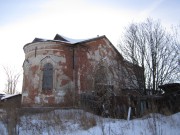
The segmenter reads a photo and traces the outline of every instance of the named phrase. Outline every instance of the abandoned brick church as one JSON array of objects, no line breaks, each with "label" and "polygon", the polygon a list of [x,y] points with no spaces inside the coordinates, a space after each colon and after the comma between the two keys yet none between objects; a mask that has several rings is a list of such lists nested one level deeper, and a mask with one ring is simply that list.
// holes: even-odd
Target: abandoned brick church
[{"label": "abandoned brick church", "polygon": [[71,98],[77,98],[73,95],[77,95],[83,93],[83,92],[94,91],[97,84],[107,84],[113,86],[113,91],[120,94],[123,89],[139,89],[142,85],[139,80],[141,79],[137,72],[134,72],[133,68],[136,67],[137,71],[141,70],[141,68],[132,64],[132,63],[126,61],[119,52],[108,39],[106,36],[98,36],[94,38],[83,40],[76,40],[64,37],[58,34],[52,40],[48,40],[36,38],[30,43],[29,43],[24,46],[25,58],[23,65],[24,74],[23,75],[22,100],[22,105],[31,107],[38,106],[54,106],[58,105],[65,104],[67,100],[65,99],[69,93]]}]

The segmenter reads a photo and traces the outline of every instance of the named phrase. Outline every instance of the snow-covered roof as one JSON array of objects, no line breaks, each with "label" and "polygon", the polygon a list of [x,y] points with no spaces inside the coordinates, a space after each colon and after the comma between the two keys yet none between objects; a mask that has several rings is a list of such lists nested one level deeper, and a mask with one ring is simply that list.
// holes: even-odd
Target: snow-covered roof
[{"label": "snow-covered roof", "polygon": [[6,94],[6,93],[1,91],[0,94],[2,95]]},{"label": "snow-covered roof", "polygon": [[84,41],[85,41],[90,39],[74,39],[63,36],[58,34],[56,34],[56,36],[59,35],[60,36],[68,42],[72,44]]},{"label": "snow-covered roof", "polygon": [[5,94],[7,95],[3,95],[5,96],[0,99],[2,100],[6,99],[20,95],[22,94]]},{"label": "snow-covered roof", "polygon": [[36,38],[31,42],[33,43],[38,42],[53,41],[65,42],[66,43],[74,44],[87,41],[102,37],[103,36],[94,37],[94,38],[80,39],[76,39],[68,38],[68,37],[57,34],[56,34],[53,40],[44,39],[40,38]]},{"label": "snow-covered roof", "polygon": [[37,38],[35,38],[32,42],[32,43],[39,42],[47,41],[47,39]]}]

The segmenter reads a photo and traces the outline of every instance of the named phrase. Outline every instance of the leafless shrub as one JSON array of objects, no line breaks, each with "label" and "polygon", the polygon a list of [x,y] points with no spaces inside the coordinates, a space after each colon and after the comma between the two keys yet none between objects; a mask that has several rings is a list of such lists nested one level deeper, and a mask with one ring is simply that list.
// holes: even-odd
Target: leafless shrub
[{"label": "leafless shrub", "polygon": [[80,126],[84,129],[86,130],[94,126],[96,126],[97,122],[96,124],[96,121],[94,117],[88,117],[84,112],[83,114],[80,118]]}]

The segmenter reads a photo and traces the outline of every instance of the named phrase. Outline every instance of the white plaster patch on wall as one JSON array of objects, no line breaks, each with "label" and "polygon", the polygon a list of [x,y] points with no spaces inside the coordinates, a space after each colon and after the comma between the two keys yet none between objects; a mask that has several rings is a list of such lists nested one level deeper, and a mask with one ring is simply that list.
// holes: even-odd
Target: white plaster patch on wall
[{"label": "white plaster patch on wall", "polygon": [[29,58],[29,61],[34,65],[39,65],[41,59],[45,58],[44,57],[43,55],[38,55],[38,57],[37,55],[35,59],[34,57]]},{"label": "white plaster patch on wall", "polygon": [[77,82],[78,88],[78,92],[79,94],[81,89],[80,80],[80,74],[81,76],[80,72],[80,68],[78,71],[78,76],[77,80],[78,78]]},{"label": "white plaster patch on wall", "polygon": [[39,104],[40,102],[40,98],[41,97],[37,96],[35,98],[35,103]]},{"label": "white plaster patch on wall", "polygon": [[25,89],[23,93],[22,92],[22,97],[27,97],[28,95],[28,93]]},{"label": "white plaster patch on wall", "polygon": [[58,96],[64,96],[65,94],[66,93],[62,90],[59,90],[57,93]]},{"label": "white plaster patch on wall", "polygon": [[38,88],[39,84],[39,77],[36,73],[34,78],[33,79],[34,88],[36,88],[34,89]]},{"label": "white plaster patch on wall", "polygon": [[65,63],[66,62],[66,58],[64,56],[60,56],[50,55],[50,56],[53,60],[55,63],[59,63],[60,62]]},{"label": "white plaster patch on wall", "polygon": [[87,58],[90,59],[92,58],[92,52],[90,50],[87,54],[86,52],[87,56]]},{"label": "white plaster patch on wall", "polygon": [[23,67],[25,74],[27,70],[28,71],[30,64],[30,62],[26,60],[25,60],[23,64]]},{"label": "white plaster patch on wall", "polygon": [[64,102],[64,97],[57,97],[56,95],[55,100],[56,103],[60,103]]},{"label": "white plaster patch on wall", "polygon": [[28,96],[28,92],[26,90],[22,93],[22,97],[21,101],[23,101],[28,98],[29,100]]},{"label": "white plaster patch on wall", "polygon": [[38,55],[35,57],[31,57],[27,59],[29,59],[29,63],[30,62],[34,65],[39,65],[40,61],[42,60],[47,56],[50,56],[50,58],[45,59],[47,63],[48,62],[50,61],[48,60],[52,61],[52,60],[56,63],[62,62],[60,63],[66,63],[66,58],[63,56],[56,56],[49,54],[48,53],[45,57],[45,55]]},{"label": "white plaster patch on wall", "polygon": [[55,102],[58,103],[64,102],[64,98],[65,92],[63,90],[59,90],[55,95]]},{"label": "white plaster patch on wall", "polygon": [[112,51],[109,51],[108,54],[110,56],[112,56]]},{"label": "white plaster patch on wall", "polygon": [[43,97],[43,101],[44,103],[48,103],[48,101],[47,97]]},{"label": "white plaster patch on wall", "polygon": [[[60,74],[61,75],[57,78],[56,85],[56,89],[57,91],[62,90],[64,90],[68,88],[66,87],[71,87],[71,80],[68,76]],[[62,81],[64,80],[68,81],[67,84],[66,84],[62,86]]]},{"label": "white plaster patch on wall", "polygon": [[91,51],[87,51],[89,52],[85,54],[87,54],[87,58],[89,59],[96,60],[96,61],[100,60],[101,56],[100,58],[99,50],[94,51],[93,52]]},{"label": "white plaster patch on wall", "polygon": [[107,50],[104,46],[100,45],[98,48],[100,55],[103,56],[103,54],[107,55]]},{"label": "white plaster patch on wall", "polygon": [[62,86],[61,89],[65,91],[70,90],[71,90],[71,86],[72,88],[71,83],[72,82],[68,82],[68,83]]},{"label": "white plaster patch on wall", "polygon": [[101,58],[99,52],[99,50],[96,50],[94,53],[94,60],[99,61]]},{"label": "white plaster patch on wall", "polygon": [[70,85],[70,89],[73,90],[74,90],[75,86],[73,81],[72,81],[68,84]]},{"label": "white plaster patch on wall", "polygon": [[[52,42],[36,42],[38,43],[33,43],[26,46],[24,48],[25,53],[29,52],[34,51],[37,46],[38,50],[47,48],[48,47],[57,46],[57,45],[56,43]],[[60,45],[62,44],[58,44],[59,45]]]},{"label": "white plaster patch on wall", "polygon": [[[59,79],[64,80],[70,80],[69,77],[64,74],[61,74],[59,78]],[[63,73],[62,71],[61,73]]]},{"label": "white plaster patch on wall", "polygon": [[64,57],[60,57],[60,61],[63,63],[66,63],[66,58]]}]

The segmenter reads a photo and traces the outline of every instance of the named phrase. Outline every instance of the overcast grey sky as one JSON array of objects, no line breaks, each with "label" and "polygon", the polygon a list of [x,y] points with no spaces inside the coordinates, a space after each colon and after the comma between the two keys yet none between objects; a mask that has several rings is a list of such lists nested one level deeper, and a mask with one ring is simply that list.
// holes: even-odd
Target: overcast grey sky
[{"label": "overcast grey sky", "polygon": [[[139,22],[144,20],[148,17],[161,20],[162,24],[168,27],[175,25],[180,24],[180,0],[0,0],[0,51],[1,49],[0,57],[1,55],[0,64],[0,91],[4,90],[5,86],[5,77],[4,72],[2,66],[11,66],[14,70],[18,71],[22,70],[22,66],[24,58],[23,46],[27,43],[31,42],[35,37],[50,39],[53,39],[56,33],[62,34],[67,37],[78,39],[82,39],[94,37],[98,35],[106,35],[113,44],[117,45],[124,27],[128,25],[133,22]],[[22,76],[18,88],[21,91],[21,86]]]}]

